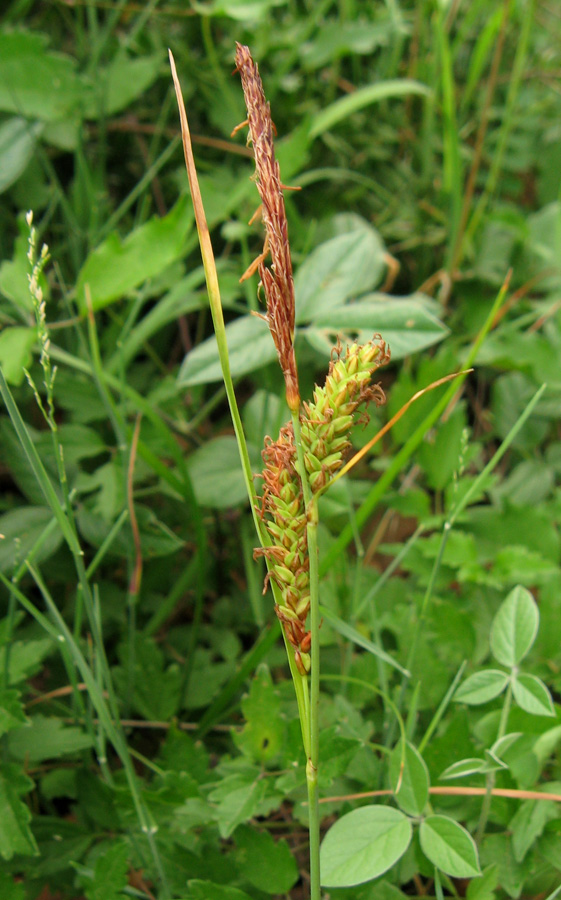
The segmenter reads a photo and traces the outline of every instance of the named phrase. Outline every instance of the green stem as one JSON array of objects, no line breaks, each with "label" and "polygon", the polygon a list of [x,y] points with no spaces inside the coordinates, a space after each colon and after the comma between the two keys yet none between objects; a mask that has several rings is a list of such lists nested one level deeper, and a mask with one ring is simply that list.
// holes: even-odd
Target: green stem
[{"label": "green stem", "polygon": [[[495,785],[496,775],[496,771],[491,771],[486,778],[486,792],[483,799],[477,831],[475,837],[475,841],[479,845],[483,837],[488,820],[492,799],[492,793]],[[497,741],[505,736],[512,699],[512,679],[508,684],[503,705],[497,736]]]}]

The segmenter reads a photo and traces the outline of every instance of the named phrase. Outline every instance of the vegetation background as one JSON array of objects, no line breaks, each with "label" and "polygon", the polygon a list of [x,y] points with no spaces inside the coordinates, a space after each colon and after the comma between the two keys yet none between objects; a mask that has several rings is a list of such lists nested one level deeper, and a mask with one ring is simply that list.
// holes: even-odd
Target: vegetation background
[{"label": "vegetation background", "polygon": [[[329,889],[330,898],[376,900],[449,895],[477,900],[553,897],[561,882],[561,812],[558,800],[535,800],[520,791],[561,795],[559,700],[561,677],[560,477],[561,473],[561,15],[555,0],[412,0],[366,3],[359,0],[212,0],[200,2],[6,2],[0,26],[0,384],[5,405],[0,416],[2,621],[0,625],[0,894],[4,900],[113,900],[121,897],[229,900],[305,897],[307,888],[305,777],[295,700],[270,596],[262,596],[264,568],[251,557],[256,543],[225,399],[184,168],[167,48],[174,53],[185,96],[206,210],[216,251],[234,378],[256,473],[264,440],[289,418],[272,340],[259,318],[256,281],[238,282],[262,244],[250,149],[231,130],[246,117],[239,82],[232,74],[235,40],[250,45],[271,104],[283,181],[303,188],[286,196],[297,291],[297,355],[305,396],[324,378],[335,336],[381,333],[392,349],[392,364],[380,374],[389,403],[353,434],[357,449],[418,390],[463,366],[486,320],[491,326],[461,393],[432,392],[415,404],[345,483],[339,482],[323,501],[320,543],[323,576],[321,789],[325,829],[358,804],[348,795],[397,787],[390,770],[399,733],[395,703],[404,715],[412,789],[422,791],[405,811],[422,820],[429,784],[511,790],[488,805],[475,793],[430,794],[431,810],[462,824],[477,840],[482,875],[435,864],[417,832],[404,855],[373,883]],[[497,652],[496,610],[516,585],[534,594],[541,627],[508,620],[526,648],[511,657]],[[503,669],[451,697],[460,681],[485,667],[491,652]],[[27,210],[33,210],[37,263],[31,285]],[[544,382],[532,414],[519,418]],[[499,311],[488,318],[508,274]]]}]

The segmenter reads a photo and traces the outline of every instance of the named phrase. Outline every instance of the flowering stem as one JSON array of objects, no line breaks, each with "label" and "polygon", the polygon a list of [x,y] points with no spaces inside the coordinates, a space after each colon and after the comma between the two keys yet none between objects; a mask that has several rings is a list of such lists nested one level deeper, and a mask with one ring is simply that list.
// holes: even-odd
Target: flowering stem
[{"label": "flowering stem", "polygon": [[320,678],[319,613],[319,564],[317,534],[318,520],[317,498],[313,496],[306,470],[302,445],[299,414],[293,411],[292,418],[297,456],[297,467],[300,475],[307,520],[307,541],[309,560],[310,617],[311,647],[309,738],[309,748],[306,769],[309,811],[310,867],[310,900],[320,900],[320,859],[319,855],[320,841],[318,792],[319,742],[319,686]]}]

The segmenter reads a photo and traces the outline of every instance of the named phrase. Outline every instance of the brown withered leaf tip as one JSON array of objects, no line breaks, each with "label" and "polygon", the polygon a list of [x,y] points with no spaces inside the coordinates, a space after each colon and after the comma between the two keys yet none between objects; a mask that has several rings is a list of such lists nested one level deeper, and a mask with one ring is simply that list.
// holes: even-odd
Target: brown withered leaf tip
[{"label": "brown withered leaf tip", "polygon": [[256,167],[256,182],[262,203],[262,217],[266,233],[265,250],[270,252],[271,266],[265,264],[265,252],[257,261],[260,278],[264,288],[267,304],[267,321],[274,341],[285,380],[287,401],[290,408],[297,412],[300,404],[296,364],[293,345],[295,321],[295,309],[294,286],[284,199],[279,167],[274,153],[273,130],[269,104],[266,100],[257,65],[253,61],[248,47],[237,43],[235,60],[237,69],[240,74],[248,116],[249,136],[248,141],[252,144]]}]

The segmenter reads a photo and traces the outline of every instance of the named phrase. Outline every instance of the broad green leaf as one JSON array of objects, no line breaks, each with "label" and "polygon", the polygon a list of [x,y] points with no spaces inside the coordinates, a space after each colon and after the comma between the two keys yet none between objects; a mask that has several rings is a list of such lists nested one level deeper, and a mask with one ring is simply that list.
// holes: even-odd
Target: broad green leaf
[{"label": "broad green leaf", "polygon": [[558,575],[559,570],[557,565],[545,559],[542,553],[529,551],[526,546],[508,545],[498,551],[491,571],[491,582],[494,586],[503,585],[507,587],[515,581],[520,585],[539,586],[545,585]]},{"label": "broad green leaf", "polygon": [[422,849],[429,860],[441,871],[452,877],[466,878],[478,876],[480,872],[477,849],[471,835],[457,822],[445,816],[439,815],[428,816],[421,824],[419,836]]},{"label": "broad green leaf", "polygon": [[561,724],[552,728],[545,730],[536,740],[532,748],[532,752],[538,759],[540,765],[544,765],[551,755],[561,740]]},{"label": "broad green leaf", "polygon": [[31,718],[30,724],[10,733],[8,740],[10,751],[13,757],[19,760],[27,760],[34,763],[70,753],[78,752],[92,746],[93,742],[91,736],[75,726],[65,726],[62,721],[54,717],[46,717],[39,715]]},{"label": "broad green leaf", "polygon": [[[494,743],[490,749],[493,754],[499,758],[522,736],[522,732],[513,732],[504,735],[496,741]],[[561,731],[561,726],[559,730]]]},{"label": "broad green leaf", "polygon": [[427,767],[419,751],[411,743],[405,742],[405,748],[401,739],[391,753],[389,765],[389,772],[390,784],[396,800],[403,811],[414,816],[418,816],[422,814],[428,800],[429,792],[429,776]]},{"label": "broad green leaf", "polygon": [[555,479],[554,471],[545,460],[536,458],[523,461],[517,465],[494,491],[494,496],[498,497],[503,503],[505,499],[513,506],[525,506],[531,504],[540,504],[551,492]]},{"label": "broad green leaf", "polygon": [[490,865],[482,873],[480,877],[472,879],[467,887],[466,900],[495,900],[496,896],[494,892],[498,885],[498,873],[496,865]]},{"label": "broad green leaf", "polygon": [[470,676],[459,686],[454,696],[454,701],[475,705],[486,703],[501,694],[506,687],[509,680],[508,675],[500,670],[487,669]]},{"label": "broad green leaf", "polygon": [[75,110],[79,100],[84,94],[84,87],[76,73],[76,62],[67,55],[47,51],[48,39],[45,35],[22,30],[0,31],[0,109],[22,116],[47,121],[63,118]]},{"label": "broad green leaf", "polygon": [[346,771],[362,745],[362,741],[342,734],[339,726],[335,725],[328,728],[323,728],[320,735],[320,754],[321,764],[318,776],[318,782],[321,789],[325,789],[333,783],[334,779],[343,775]]},{"label": "broad green leaf", "polygon": [[353,16],[352,20],[344,21],[339,18],[323,21],[321,29],[316,30],[312,39],[300,47],[300,59],[305,69],[313,70],[326,65],[331,65],[336,58],[349,54],[371,54],[377,47],[387,46],[395,33],[393,24],[389,21],[377,21],[373,22],[363,17]]},{"label": "broad green leaf", "polygon": [[503,891],[511,898],[519,898],[527,878],[535,868],[535,858],[533,854],[528,855],[521,864],[514,858],[511,835],[507,832],[502,833],[492,833],[485,835],[480,848],[481,861],[484,866],[495,864],[498,869],[499,883]]},{"label": "broad green leaf", "polygon": [[[179,551],[183,546],[183,541],[164,523],[157,518],[153,510],[138,503],[135,508],[143,552],[145,559],[168,556]],[[77,517],[79,529],[84,538],[96,547],[100,547],[105,539],[111,523],[101,516],[97,516],[82,508]],[[128,533],[124,534],[122,530],[117,534],[109,552],[115,555],[125,554],[130,546]]]},{"label": "broad green leaf", "polygon": [[412,831],[411,822],[400,811],[390,807],[378,806],[368,806],[350,812],[337,821],[327,833],[321,845],[321,872],[322,884],[329,887],[346,887],[360,884],[377,877],[393,866],[406,851],[411,839]]},{"label": "broad green leaf", "polygon": [[480,773],[486,770],[486,764],[485,760],[478,758],[467,758],[456,762],[446,768],[439,777],[443,780],[449,780],[463,777],[474,774]]},{"label": "broad green leaf", "polygon": [[125,109],[136,99],[141,96],[156,79],[159,73],[161,64],[161,55],[145,56],[134,58],[129,57],[124,50],[119,50],[107,67],[98,69],[96,76],[97,96],[90,98],[86,112],[86,118],[96,118],[100,116],[110,116]]},{"label": "broad green leaf", "polygon": [[528,674],[518,674],[513,681],[513,695],[516,702],[519,706],[527,712],[533,715],[550,716],[555,716],[555,712],[551,696],[545,684],[538,677]]},{"label": "broad green leaf", "polygon": [[285,840],[275,841],[270,832],[266,830],[258,830],[245,826],[240,826],[234,834],[234,840],[238,848],[236,856],[239,867],[245,878],[256,888],[268,894],[287,894],[299,878],[298,866]]},{"label": "broad green leaf", "polygon": [[204,10],[204,14],[209,15],[222,14],[236,21],[249,22],[257,23],[267,19],[267,17],[272,15],[272,7],[279,5],[279,0],[212,0],[210,4],[205,4]]},{"label": "broad green leaf", "polygon": [[[40,670],[43,660],[49,653],[53,652],[54,644],[50,638],[41,638],[36,640],[16,641],[11,642],[9,652],[9,683],[14,685],[31,677]],[[4,671],[6,663],[6,646],[1,646],[0,651],[0,671]]]},{"label": "broad green leaf", "polygon": [[[500,376],[493,381],[491,387],[492,394],[491,409],[495,432],[502,438],[506,437],[509,432],[519,418],[525,407],[535,392],[535,382],[523,373],[514,371]],[[547,417],[540,414],[540,404],[517,433],[512,443],[512,447],[520,451],[525,455],[530,455],[545,437],[550,427],[550,423]],[[515,514],[519,516],[519,521],[523,521],[523,513],[516,509]]]},{"label": "broad green leaf", "polygon": [[23,118],[12,118],[0,124],[0,192],[7,190],[23,173],[34,153],[36,141],[43,127],[39,124],[32,125]]},{"label": "broad green leaf", "polygon": [[257,771],[248,774],[228,776],[221,781],[218,787],[211,792],[209,796],[210,801],[216,804],[215,813],[221,837],[225,839],[229,838],[237,827],[255,816],[264,815],[279,804],[282,798],[280,794],[274,794],[268,783],[267,779],[257,779]]},{"label": "broad green leaf", "polygon": [[0,854],[4,860],[10,860],[16,854],[29,855],[38,855],[37,845],[29,826],[31,815],[29,807],[20,800],[20,796],[29,792],[33,786],[32,780],[25,775],[21,768],[14,764],[8,764],[0,767]]},{"label": "broad green leaf", "polygon": [[[188,457],[186,463],[197,501],[200,505],[218,509],[224,509],[246,503],[248,499],[237,443],[235,437],[227,435],[210,440]],[[255,447],[249,446],[250,456],[255,471],[261,470],[260,455]]]},{"label": "broad green leaf", "polygon": [[[226,325],[226,333],[232,378],[237,378],[259,369],[277,359],[277,353],[269,330],[265,322],[254,316],[244,316]],[[178,387],[182,388],[202,384],[206,384],[222,380],[222,371],[219,359],[216,338],[211,337],[193,349],[185,358],[178,376]]]},{"label": "broad green leaf", "polygon": [[[107,451],[107,445],[98,431],[84,425],[73,423],[59,425],[58,437],[63,448],[64,460],[67,465],[97,456]],[[41,452],[41,444],[36,442],[37,449]]]},{"label": "broad green leaf", "polygon": [[[312,319],[313,327],[334,334],[357,335],[356,339],[361,345],[371,339],[374,333],[380,333],[390,348],[392,360],[397,360],[433,345],[441,340],[448,334],[448,329],[433,313],[434,303],[421,294],[408,297],[392,297],[388,300],[387,295],[373,294],[361,298],[358,302],[319,311],[319,315],[313,314]],[[308,338],[308,329],[304,333]]]},{"label": "broad green leaf", "polygon": [[0,366],[8,383],[17,387],[23,382],[25,375],[24,368],[29,369],[32,359],[32,350],[37,338],[37,331],[35,327],[19,327],[15,326],[6,328],[0,333]]},{"label": "broad green leaf", "polygon": [[87,309],[85,286],[89,287],[93,310],[96,311],[125,296],[150,278],[155,277],[185,252],[186,239],[193,222],[192,208],[183,197],[164,218],[154,217],[136,229],[123,240],[115,233],[110,234],[102,244],[90,253],[78,275],[76,291],[80,309],[84,314]]},{"label": "broad green leaf", "polygon": [[188,900],[251,900],[248,894],[237,888],[219,884],[215,884],[209,881],[198,879],[193,879],[186,882],[189,890]]},{"label": "broad green leaf", "polygon": [[164,743],[160,746],[159,753],[156,763],[162,768],[167,771],[171,770],[177,772],[188,771],[191,776],[200,783],[206,783],[208,779],[209,757],[204,745],[200,740],[195,741],[191,736],[173,726],[168,731]]},{"label": "broad green leaf", "polygon": [[389,98],[413,95],[431,96],[432,91],[425,85],[411,79],[395,79],[377,83],[361,88],[329,105],[316,114],[312,120],[310,132],[310,137],[316,137],[328,130],[351,115],[367,106]]},{"label": "broad green leaf", "polygon": [[490,749],[485,749],[484,753],[485,755],[485,766],[482,772],[487,773],[501,769],[508,769],[508,765],[503,761]]},{"label": "broad green leaf", "polygon": [[19,691],[8,688],[2,688],[0,691],[0,736],[12,730],[28,723],[28,719],[25,714],[23,706],[19,699],[21,695]]},{"label": "broad green leaf", "polygon": [[509,594],[498,610],[493,622],[490,641],[492,653],[499,663],[508,667],[517,666],[524,658],[533,645],[539,626],[539,614],[537,606],[530,592],[521,586],[517,586]]},{"label": "broad green leaf", "polygon": [[286,728],[285,719],[281,712],[280,700],[267,666],[263,663],[258,669],[252,681],[249,694],[242,701],[242,710],[246,723],[240,732],[234,734],[235,742],[245,755],[261,763],[266,763],[273,759],[282,749],[284,736]]},{"label": "broad green leaf", "polygon": [[96,860],[94,872],[93,883],[85,887],[86,900],[122,900],[122,890],[129,884],[127,880],[129,848],[125,842],[119,842],[104,848],[104,852]]},{"label": "broad green leaf", "polygon": [[[134,652],[134,689],[133,696],[128,696],[129,703],[147,720],[166,721],[176,715],[181,701],[182,669],[175,661],[167,663],[162,650],[154,639],[140,635],[136,638]],[[114,677],[123,697],[128,691],[129,646],[124,644],[120,651],[122,665],[114,670]],[[158,690],[154,690],[154,685],[158,685]]]},{"label": "broad green leaf", "polygon": [[544,801],[530,800],[522,803],[509,823],[507,828],[512,835],[512,847],[514,856],[517,862],[522,862],[530,849],[542,834],[548,822],[558,817],[558,811],[553,801]]},{"label": "broad green leaf", "polygon": [[382,240],[377,231],[365,222],[357,229],[356,224],[353,230],[333,238],[316,247],[299,268],[295,277],[296,309],[296,324],[314,321],[320,317],[329,317],[329,311],[339,306],[349,299],[363,294],[377,285],[382,279],[386,266],[384,257],[385,249]]}]

